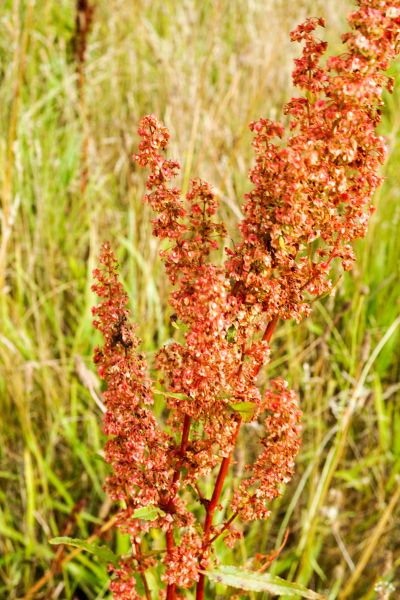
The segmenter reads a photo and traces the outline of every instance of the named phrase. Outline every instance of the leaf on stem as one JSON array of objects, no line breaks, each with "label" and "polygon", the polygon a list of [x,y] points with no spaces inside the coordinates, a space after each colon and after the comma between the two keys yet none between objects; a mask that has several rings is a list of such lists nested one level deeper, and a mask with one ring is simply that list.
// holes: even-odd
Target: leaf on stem
[{"label": "leaf on stem", "polygon": [[98,546],[94,543],[90,543],[84,540],[67,537],[57,537],[50,540],[49,539],[49,543],[53,545],[64,544],[77,547],[95,555],[108,563],[112,563],[116,567],[118,567],[118,558],[108,546]]},{"label": "leaf on stem", "polygon": [[254,416],[257,406],[255,403],[246,401],[248,402],[241,402],[237,404],[228,404],[229,408],[240,414],[244,422],[247,423],[251,422]]},{"label": "leaf on stem", "polygon": [[161,509],[156,507],[152,505],[149,506],[137,509],[133,512],[133,517],[138,519],[145,520],[153,521],[154,520],[160,515],[164,514],[164,513]]},{"label": "leaf on stem", "polygon": [[279,236],[279,245],[281,248],[283,250],[287,252],[287,250],[283,236]]},{"label": "leaf on stem", "polygon": [[237,340],[237,331],[234,325],[231,325],[228,330],[226,338],[229,343],[235,343]]},{"label": "leaf on stem", "polygon": [[251,571],[247,571],[231,566],[224,566],[222,565],[212,571],[199,571],[204,574],[212,581],[236,588],[248,591],[260,592],[265,591],[275,595],[298,596],[314,600],[322,599],[324,596],[306,588],[300,584],[288,582],[275,575],[267,574],[261,574]]}]

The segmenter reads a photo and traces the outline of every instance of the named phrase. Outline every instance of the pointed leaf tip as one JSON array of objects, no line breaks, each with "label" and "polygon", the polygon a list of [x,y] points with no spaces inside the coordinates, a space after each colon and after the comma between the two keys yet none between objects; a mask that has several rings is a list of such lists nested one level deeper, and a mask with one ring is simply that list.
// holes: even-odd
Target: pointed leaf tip
[{"label": "pointed leaf tip", "polygon": [[300,584],[285,581],[279,577],[274,575],[243,570],[232,566],[224,566],[222,565],[212,571],[199,571],[204,574],[212,581],[224,584],[239,589],[258,592],[265,591],[275,595],[281,595],[302,597],[311,600],[319,600],[326,597],[313,591]]},{"label": "pointed leaf tip", "polygon": [[152,521],[156,519],[160,515],[166,514],[162,510],[150,504],[149,506],[137,509],[133,512],[133,517],[139,519]]},{"label": "pointed leaf tip", "polygon": [[228,407],[232,410],[240,414],[244,422],[247,423],[251,422],[254,416],[257,406],[255,403],[246,401],[248,402],[241,402],[237,404],[228,404]]},{"label": "pointed leaf tip", "polygon": [[67,537],[57,537],[50,540],[49,539],[49,543],[53,545],[63,544],[72,546],[77,547],[93,554],[109,563],[111,563],[115,566],[118,566],[118,558],[111,549],[107,546],[98,546],[94,543],[90,543],[84,540]]}]

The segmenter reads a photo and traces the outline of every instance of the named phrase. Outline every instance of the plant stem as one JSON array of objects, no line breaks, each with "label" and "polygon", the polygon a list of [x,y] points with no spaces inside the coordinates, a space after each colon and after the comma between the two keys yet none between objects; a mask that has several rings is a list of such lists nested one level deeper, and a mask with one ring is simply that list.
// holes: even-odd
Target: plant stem
[{"label": "plant stem", "polygon": [[[191,423],[191,417],[185,414],[182,436],[180,452],[179,453],[180,461],[176,464],[172,482],[173,488],[175,490],[175,485],[178,481],[180,476],[181,466],[181,460],[185,454],[189,438],[190,429]],[[168,531],[166,534],[167,547],[167,551],[170,552],[174,549],[173,531]],[[174,600],[175,596],[176,584],[168,584],[167,589],[167,600]],[[170,506],[172,504],[176,493],[173,490],[173,494],[169,502]]]},{"label": "plant stem", "polygon": [[86,75],[85,69],[86,65],[86,54],[88,38],[92,24],[94,6],[90,5],[89,0],[77,0],[76,5],[76,26],[75,37],[77,60],[78,88],[80,104],[80,108],[83,130],[81,157],[82,166],[81,169],[81,193],[84,194],[88,183],[88,162],[89,130],[87,112],[86,95],[85,91]]},{"label": "plant stem", "polygon": [[[145,590],[146,598],[147,600],[151,600],[151,595],[147,580],[145,573],[146,572],[141,572],[141,575]],[[141,556],[141,551],[140,544],[135,542],[134,542],[137,555]]]},{"label": "plant stem", "polygon": [[[207,508],[206,518],[203,533],[204,540],[203,549],[204,551],[210,545],[209,536],[214,514],[222,489],[236,442],[240,427],[242,422],[242,418],[238,418],[237,425],[233,440],[233,448],[229,456],[224,458],[221,464],[221,467],[217,479],[212,498]],[[196,593],[196,600],[204,600],[204,591],[205,577],[203,573],[201,573],[198,581]]]},{"label": "plant stem", "polygon": [[268,568],[283,549],[286,543],[289,533],[289,528],[287,528],[285,534],[284,539],[281,545],[277,551],[271,555],[269,559],[258,571],[258,573],[262,573]]},{"label": "plant stem", "polygon": [[[207,508],[206,518],[203,530],[203,536],[204,540],[203,545],[203,554],[211,542],[209,539],[210,531],[212,524],[214,513],[219,500],[227,473],[242,421],[240,417],[237,422],[236,430],[233,438],[232,451],[229,456],[224,458],[222,462],[215,486],[212,498]],[[270,342],[271,338],[279,317],[276,315],[268,324],[264,333],[262,340],[265,341]],[[196,600],[204,600],[205,575],[201,573],[198,581],[196,593]],[[254,372],[254,377],[257,377],[261,367],[261,363],[259,363]],[[244,356],[242,356],[242,360],[244,360]],[[200,561],[201,563],[202,558],[201,556]]]},{"label": "plant stem", "polygon": [[[209,535],[214,513],[220,497],[229,466],[233,451],[233,449],[229,456],[224,458],[221,464],[221,466],[214,489],[213,495],[207,508],[207,513],[203,533],[207,541],[208,546],[208,538]],[[238,417],[236,429],[233,437],[232,444],[234,449],[237,439],[237,438],[242,421],[242,417]]]},{"label": "plant stem", "polygon": [[[179,455],[180,459],[182,459],[186,451],[187,446],[188,442],[191,423],[191,416],[185,415],[183,427],[181,446]],[[180,474],[181,466],[180,460],[176,465],[172,483],[175,484],[178,482]]]},{"label": "plant stem", "polygon": [[238,515],[238,513],[234,513],[230,518],[224,525],[222,529],[212,538],[209,541],[210,546],[225,530],[229,528],[230,525]]},{"label": "plant stem", "polygon": [[[174,548],[173,531],[171,530],[166,533],[167,550],[169,554],[173,549]],[[167,595],[166,600],[174,600],[175,596],[176,586],[175,582],[174,584],[168,584],[167,589]]]},{"label": "plant stem", "polygon": [[[262,340],[265,341],[270,342],[273,333],[279,318],[276,314],[268,324],[264,333]],[[256,368],[254,372],[254,374],[255,378],[256,378],[261,368],[262,364],[260,363],[259,363]]]}]

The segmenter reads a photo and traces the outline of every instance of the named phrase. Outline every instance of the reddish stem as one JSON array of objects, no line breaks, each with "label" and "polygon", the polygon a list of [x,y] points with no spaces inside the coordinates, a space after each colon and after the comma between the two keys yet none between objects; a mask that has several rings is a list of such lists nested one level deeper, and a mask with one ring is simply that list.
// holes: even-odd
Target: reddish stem
[{"label": "reddish stem", "polygon": [[289,533],[289,528],[287,528],[285,534],[284,539],[280,547],[274,554],[270,556],[269,560],[259,569],[258,573],[262,573],[263,572],[270,566],[273,561],[280,553],[284,547],[286,543]]},{"label": "reddish stem", "polygon": [[[151,595],[146,576],[144,572],[141,572],[141,575],[143,582],[145,590],[146,598],[147,600],[151,600]],[[137,555],[142,556],[141,554],[141,550],[140,545],[139,543],[134,542]]]},{"label": "reddish stem", "polygon": [[201,501],[204,501],[205,499],[205,498],[199,487],[198,483],[196,481],[195,486],[195,488],[198,494]]},{"label": "reddish stem", "polygon": [[[182,435],[181,446],[179,454],[180,461],[176,464],[172,482],[173,488],[173,495],[169,502],[170,506],[172,504],[175,496],[174,488],[179,479],[180,475],[181,467],[181,460],[185,454],[188,442],[191,423],[191,416],[185,415]],[[167,547],[167,551],[170,552],[174,549],[173,531],[168,531],[166,534]],[[167,600],[174,600],[176,588],[176,584],[168,584],[167,589]]]},{"label": "reddish stem", "polygon": [[[173,548],[174,548],[173,531],[171,530],[166,533],[167,550],[169,553],[172,552]],[[168,584],[167,589],[167,593],[166,600],[174,600],[175,598],[176,584]]]},{"label": "reddish stem", "polygon": [[[209,535],[214,513],[220,497],[229,466],[233,450],[232,451],[227,458],[226,456],[222,461],[220,470],[218,475],[213,494],[207,509],[207,513],[203,533],[207,542]],[[234,449],[242,420],[239,416],[237,423],[236,430],[233,437],[232,444]]]},{"label": "reddish stem", "polygon": [[209,541],[210,546],[225,530],[229,528],[230,525],[238,515],[238,513],[234,513],[230,518],[224,525],[222,529],[212,538]]},{"label": "reddish stem", "polygon": [[[135,559],[140,563],[144,558],[141,552],[140,544],[135,541],[133,537],[131,537],[132,543],[132,550],[136,552],[136,554],[132,554]],[[141,575],[145,589],[145,592],[147,600],[151,600],[151,596],[146,577],[144,570]],[[126,489],[126,501],[127,507],[130,517],[132,516],[132,509],[130,501],[130,497],[128,489]]]},{"label": "reddish stem", "polygon": [[[186,451],[188,442],[191,423],[191,416],[185,415],[183,427],[181,446],[179,454],[180,459],[182,459]],[[176,484],[179,479],[181,466],[180,460],[176,465],[172,483]]]},{"label": "reddish stem", "polygon": [[[269,343],[270,341],[278,320],[279,316],[277,315],[276,314],[268,324],[265,331],[263,336],[262,341],[266,341]],[[255,369],[254,374],[255,378],[256,378],[259,372],[262,365],[262,363],[259,363]]]},{"label": "reddish stem", "polygon": [[[209,539],[210,531],[212,524],[214,513],[218,503],[223,487],[224,482],[226,477],[233,452],[233,450],[232,451],[229,456],[223,459],[217,479],[212,498],[207,508],[206,518],[203,533],[204,542],[203,543],[203,553],[211,542]],[[271,338],[279,317],[276,315],[268,324],[264,333],[262,340],[265,341],[270,342]],[[196,600],[204,600],[205,575],[201,572],[200,574],[196,592]],[[242,418],[238,419],[236,430],[233,439],[233,449],[235,447],[242,420]],[[255,378],[257,376],[261,367],[261,362],[256,368],[254,374]]]},{"label": "reddish stem", "polygon": [[[333,258],[335,258],[337,255],[337,250],[338,249],[334,248],[328,260],[324,263],[320,263],[320,266],[325,266],[329,265]],[[300,287],[300,291],[302,291],[311,283],[315,280],[316,276],[317,275],[313,275],[312,277],[307,280],[307,282]]]},{"label": "reddish stem", "polygon": [[236,281],[232,289],[231,293],[234,297],[238,293],[240,286],[243,283],[241,282],[243,281],[240,280]]},{"label": "reddish stem", "polygon": [[[217,506],[218,502],[229,466],[233,450],[232,451],[229,456],[223,459],[217,479],[212,498],[207,508],[206,518],[203,533],[204,538],[203,549],[204,550],[208,547],[210,543],[209,539],[210,531],[212,524],[214,513]],[[198,581],[196,593],[196,600],[204,600],[204,593],[205,577],[203,573],[201,573]],[[233,440],[233,449],[235,446],[239,430],[241,425],[242,419],[240,418],[237,423],[237,425]]]}]

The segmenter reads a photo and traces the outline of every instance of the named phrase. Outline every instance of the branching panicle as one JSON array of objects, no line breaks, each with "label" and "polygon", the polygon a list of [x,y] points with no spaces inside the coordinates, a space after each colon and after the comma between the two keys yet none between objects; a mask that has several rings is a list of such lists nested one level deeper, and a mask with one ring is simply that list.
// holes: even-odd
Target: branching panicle
[{"label": "branching panicle", "polygon": [[[242,534],[231,526],[235,518],[251,520],[268,518],[270,502],[280,494],[279,485],[290,480],[300,444],[300,413],[296,396],[285,381],[277,378],[263,396],[255,383],[261,366],[269,364],[271,336],[279,318],[300,320],[311,312],[310,302],[326,294],[335,294],[335,285],[329,275],[337,258],[345,271],[351,269],[356,258],[350,243],[366,234],[373,192],[381,183],[377,168],[386,156],[385,140],[377,134],[384,86],[391,92],[394,82],[382,73],[398,50],[400,38],[400,0],[358,0],[359,11],[351,13],[349,21],[353,31],[343,37],[348,52],[328,59],[325,68],[320,65],[328,44],[314,37],[317,26],[324,27],[324,19],[309,19],[291,34],[292,40],[304,44],[293,72],[293,84],[306,94],[288,101],[283,112],[291,118],[287,143],[273,143],[273,138],[285,139],[284,125],[262,118],[251,124],[256,162],[248,174],[253,187],[245,197],[240,244],[225,250],[228,258],[222,267],[212,263],[213,252],[218,249],[218,239],[226,237],[226,225],[214,221],[218,203],[209,183],[195,178],[184,200],[180,189],[169,185],[180,169],[179,163],[163,156],[169,144],[169,131],[153,114],[142,118],[138,132],[142,139],[135,161],[151,170],[147,185],[149,192],[144,199],[158,215],[153,222],[153,234],[160,239],[168,238],[170,247],[159,252],[174,289],[169,297],[175,320],[184,325],[183,341],[163,346],[155,356],[169,411],[168,432],[161,430],[151,409],[155,389],[147,377],[145,356],[136,352],[140,341],[128,320],[127,297],[118,280],[115,257],[106,243],[101,250],[102,269],[93,272],[98,282],[93,288],[102,300],[94,310],[95,324],[106,340],[103,347],[94,350],[100,376],[108,382],[104,431],[110,438],[105,447],[106,460],[113,466],[114,474],[105,484],[113,499],[126,503],[118,516],[118,527],[136,538],[157,527],[166,533],[163,579],[167,600],[181,598],[178,588],[190,588],[197,582],[197,600],[204,600],[204,570],[210,562],[213,542],[222,534],[230,547]],[[217,528],[213,522],[242,422],[256,421],[264,410],[266,435],[260,440],[264,449],[230,500],[231,516]],[[153,563],[134,556],[122,559],[110,587],[118,600],[139,598],[134,572],[142,572]],[[206,511],[202,529],[182,498],[182,491],[193,492]],[[219,466],[212,498],[205,498],[201,490],[201,477]],[[136,508],[155,507],[159,513],[151,522],[135,518]]]}]

